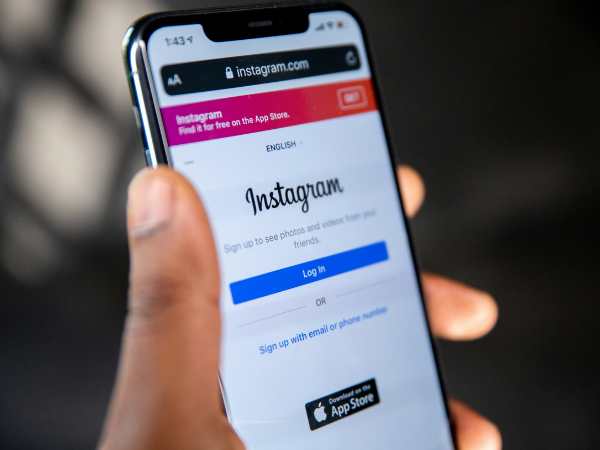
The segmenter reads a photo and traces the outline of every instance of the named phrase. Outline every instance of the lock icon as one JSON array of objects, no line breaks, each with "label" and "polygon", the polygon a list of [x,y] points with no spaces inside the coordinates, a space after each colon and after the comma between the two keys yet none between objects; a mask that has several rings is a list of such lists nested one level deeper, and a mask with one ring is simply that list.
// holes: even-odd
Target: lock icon
[{"label": "lock icon", "polygon": [[225,72],[227,80],[228,79],[232,79],[234,76],[231,68],[230,67],[226,67]]}]

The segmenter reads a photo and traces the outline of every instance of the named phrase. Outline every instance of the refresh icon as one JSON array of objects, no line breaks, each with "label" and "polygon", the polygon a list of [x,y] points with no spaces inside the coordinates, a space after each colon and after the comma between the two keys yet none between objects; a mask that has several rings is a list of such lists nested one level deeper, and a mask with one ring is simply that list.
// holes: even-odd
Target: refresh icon
[{"label": "refresh icon", "polygon": [[353,50],[349,50],[346,54],[345,56],[345,60],[346,62],[349,66],[353,66],[357,64],[358,60],[358,59],[356,55]]}]

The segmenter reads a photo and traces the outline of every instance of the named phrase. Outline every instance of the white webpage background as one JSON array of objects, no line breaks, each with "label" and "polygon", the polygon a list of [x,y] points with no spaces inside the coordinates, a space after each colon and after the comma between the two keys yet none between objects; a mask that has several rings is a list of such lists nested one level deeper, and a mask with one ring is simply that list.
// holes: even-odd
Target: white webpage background
[{"label": "white webpage background", "polygon": [[[206,206],[215,236],[221,269],[223,330],[221,374],[234,426],[249,449],[372,448],[449,449],[453,448],[425,320],[397,197],[395,180],[378,111],[269,131],[171,147],[173,165],[195,185]],[[384,240],[390,257],[387,261],[245,303],[233,305],[229,283]],[[370,378],[376,378],[381,403],[323,428],[310,432],[303,404]],[[253,214],[252,206],[245,201],[246,190],[251,186],[256,193],[269,193],[277,182],[290,187],[337,177],[344,189],[343,194],[309,200],[309,212],[302,213],[299,203]],[[239,243],[349,215],[375,210],[374,216],[300,236],[303,241],[317,235],[321,243],[295,249],[292,238],[225,254],[225,245]],[[387,313],[338,331],[262,355],[258,348],[328,324],[386,306]],[[177,104],[243,94],[340,81],[339,74],[210,93],[168,97]],[[267,51],[284,50],[312,47],[296,36],[290,36]],[[293,140],[297,147],[267,153],[266,145]],[[265,44],[258,48],[245,42],[249,48],[230,47],[235,54],[267,52]],[[326,306],[316,306],[315,298],[327,298]],[[209,58],[230,56],[216,51]],[[339,43],[363,43],[357,39]],[[292,312],[262,319],[297,308]],[[363,55],[363,71],[368,69]],[[364,78],[365,72],[351,77]],[[152,66],[157,75],[159,66]]]},{"label": "white webpage background", "polygon": [[[222,378],[235,427],[250,448],[323,448],[386,448],[400,443],[416,449],[451,448],[441,395],[406,236],[401,219],[395,184],[378,111],[364,114],[246,135],[174,147],[175,166],[191,180],[200,192],[212,222],[221,265],[223,326]],[[390,260],[238,305],[233,305],[229,283],[355,248],[385,240]],[[304,403],[373,377],[378,385],[381,404],[312,433],[308,427]],[[340,195],[310,200],[307,214],[296,204],[254,214],[244,195],[249,186],[257,192],[269,192],[277,181],[290,186],[337,177],[345,191]],[[225,253],[223,247],[340,217],[375,210],[375,216],[300,236],[304,240],[317,235],[321,243],[297,249],[292,238],[243,249],[235,253]],[[260,354],[259,348],[337,321],[374,310],[378,307],[388,307],[388,313],[346,329],[266,354]],[[294,139],[298,147],[267,153],[266,144]],[[358,436],[352,431],[357,423],[371,432]],[[315,298],[327,298],[327,306],[316,306]],[[260,319],[298,308],[302,309],[264,320]]]}]

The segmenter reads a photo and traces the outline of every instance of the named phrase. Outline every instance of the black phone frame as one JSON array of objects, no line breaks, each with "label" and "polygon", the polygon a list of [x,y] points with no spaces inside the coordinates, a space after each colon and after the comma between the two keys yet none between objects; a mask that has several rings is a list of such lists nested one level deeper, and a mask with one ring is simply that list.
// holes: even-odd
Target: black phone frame
[{"label": "black phone frame", "polygon": [[[145,45],[152,33],[161,27],[192,24],[209,24],[208,29],[213,31],[228,22],[238,26],[249,22],[271,20],[275,17],[306,16],[306,24],[310,13],[332,11],[343,11],[352,15],[359,25],[367,54],[377,104],[382,120],[388,150],[393,170],[398,166],[394,143],[390,132],[391,127],[381,89],[381,83],[373,56],[374,51],[363,21],[356,11],[348,5],[340,2],[314,3],[284,3],[208,9],[194,9],[150,14],[139,19],[130,26],[123,40],[122,52],[138,128],[141,134],[148,166],[155,167],[159,164],[170,164],[166,140],[159,108],[152,81]],[[455,449],[458,448],[456,438],[456,427],[449,408],[444,371],[441,363],[439,347],[432,333],[423,291],[420,266],[414,245],[414,241],[400,191],[399,179],[395,177],[398,196],[417,280],[422,305],[424,309],[428,332],[446,412]],[[220,34],[208,32],[207,37],[211,34],[216,42],[247,39],[294,33],[285,31],[271,34],[267,27],[257,27],[249,32],[241,33],[235,30]],[[228,409],[225,391],[219,377],[226,414]],[[154,106],[151,110],[142,111],[141,107],[146,104]],[[145,121],[140,118],[142,113],[146,114]]]}]

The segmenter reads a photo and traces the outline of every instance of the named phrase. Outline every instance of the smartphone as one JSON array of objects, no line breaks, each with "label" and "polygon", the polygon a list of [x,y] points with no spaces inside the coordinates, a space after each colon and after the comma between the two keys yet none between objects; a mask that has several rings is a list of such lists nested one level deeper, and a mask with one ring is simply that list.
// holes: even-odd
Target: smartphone
[{"label": "smartphone", "polygon": [[220,377],[226,414],[248,449],[305,449],[309,448],[454,450],[451,426],[435,348],[429,329],[419,279],[395,173],[396,164],[371,55],[362,24],[356,13],[343,4],[309,4],[163,13],[142,18],[126,32],[123,50],[137,124],[140,129],[148,166],[167,164],[184,175],[196,188],[206,208],[216,241],[222,280],[220,305],[223,325]]}]

